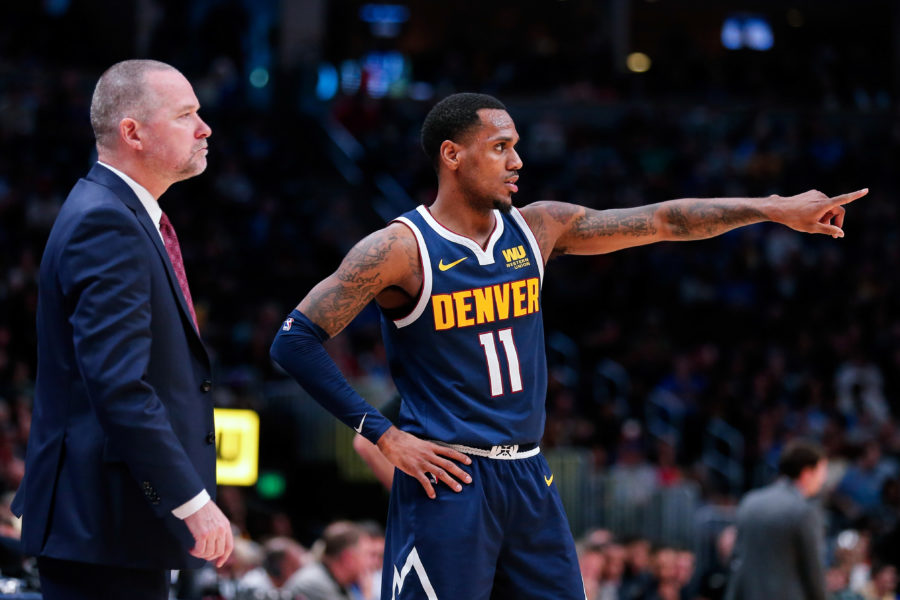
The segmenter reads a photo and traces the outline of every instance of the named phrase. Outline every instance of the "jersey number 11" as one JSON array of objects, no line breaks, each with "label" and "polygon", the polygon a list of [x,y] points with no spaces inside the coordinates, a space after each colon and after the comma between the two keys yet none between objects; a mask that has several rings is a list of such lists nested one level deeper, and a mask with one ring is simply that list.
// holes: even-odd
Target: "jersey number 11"
[{"label": "jersey number 11", "polygon": [[[491,388],[491,397],[503,396],[503,383],[499,358],[493,332],[486,332],[479,335],[479,341],[485,352]],[[497,336],[505,351],[509,369],[510,386],[512,394],[523,390],[518,354],[514,342],[511,327],[497,331]]]}]

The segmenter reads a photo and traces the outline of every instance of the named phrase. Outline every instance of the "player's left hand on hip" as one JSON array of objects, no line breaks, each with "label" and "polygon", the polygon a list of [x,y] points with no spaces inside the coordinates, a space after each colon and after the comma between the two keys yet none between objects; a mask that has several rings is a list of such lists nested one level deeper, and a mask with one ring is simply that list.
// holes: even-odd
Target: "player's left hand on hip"
[{"label": "player's left hand on hip", "polygon": [[471,476],[456,463],[471,464],[471,458],[453,449],[420,439],[393,426],[382,435],[377,444],[382,453],[398,468],[419,481],[429,498],[436,498],[435,487],[440,481],[456,492],[462,492],[461,482],[468,484],[472,481]]}]

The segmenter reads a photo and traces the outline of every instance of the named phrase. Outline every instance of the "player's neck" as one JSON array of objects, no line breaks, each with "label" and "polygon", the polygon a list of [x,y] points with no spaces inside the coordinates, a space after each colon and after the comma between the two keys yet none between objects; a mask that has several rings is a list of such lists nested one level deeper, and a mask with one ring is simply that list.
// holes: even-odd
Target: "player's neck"
[{"label": "player's neck", "polygon": [[484,246],[496,227],[496,221],[493,209],[487,206],[483,209],[476,208],[460,196],[444,194],[439,190],[437,200],[428,208],[432,215],[442,226],[454,232],[475,240],[480,246]]}]

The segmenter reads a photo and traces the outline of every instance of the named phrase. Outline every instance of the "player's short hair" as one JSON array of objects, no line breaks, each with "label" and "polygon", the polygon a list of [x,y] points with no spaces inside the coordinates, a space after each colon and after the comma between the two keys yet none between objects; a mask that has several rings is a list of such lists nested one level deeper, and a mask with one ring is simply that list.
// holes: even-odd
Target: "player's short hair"
[{"label": "player's short hair", "polygon": [[322,554],[324,558],[336,558],[346,549],[354,547],[359,543],[362,531],[357,524],[347,521],[336,521],[326,527],[322,535],[321,539],[323,543]]},{"label": "player's short hair", "polygon": [[796,439],[788,443],[783,450],[779,459],[778,467],[780,473],[794,480],[798,478],[803,471],[808,468],[815,467],[822,460],[826,458],[824,450],[820,445],[812,441],[804,439]]},{"label": "player's short hair", "polygon": [[96,85],[92,98],[90,110],[90,121],[98,147],[110,148],[118,130],[119,124],[123,118],[131,117],[139,120],[145,118],[151,107],[152,100],[146,86],[146,74],[153,71],[178,71],[172,66],[162,62],[148,59],[135,59],[122,61],[111,66],[102,74]]},{"label": "player's short hair", "polygon": [[490,109],[507,110],[504,104],[490,95],[475,93],[458,93],[447,97],[436,104],[429,112],[424,121],[421,132],[421,143],[424,151],[438,172],[441,145],[446,140],[458,142],[476,125],[481,122],[477,111],[483,109]]}]

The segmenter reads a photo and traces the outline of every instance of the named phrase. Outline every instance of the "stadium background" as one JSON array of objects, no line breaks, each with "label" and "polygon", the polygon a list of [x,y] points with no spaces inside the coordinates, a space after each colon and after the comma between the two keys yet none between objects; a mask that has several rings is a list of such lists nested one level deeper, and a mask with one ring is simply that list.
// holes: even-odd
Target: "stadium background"
[{"label": "stadium background", "polygon": [[[203,335],[215,357],[217,404],[259,411],[262,426],[259,486],[222,490],[224,508],[251,538],[287,530],[307,545],[335,517],[384,519],[387,497],[352,454],[349,435],[271,364],[267,349],[282,318],[314,283],[332,271],[351,244],[398,213],[434,197],[434,175],[418,146],[418,127],[433,102],[454,91],[492,92],[507,104],[519,128],[524,166],[517,204],[551,198],[600,208],[629,206],[685,196],[794,194],[813,187],[832,195],[869,186],[870,195],[849,208],[845,240],[815,238],[763,223],[712,240],[635,249],[610,256],[554,259],[547,272],[544,307],[551,371],[545,446],[554,461],[576,535],[593,526],[668,536],[705,554],[742,491],[768,482],[783,443],[799,434],[819,439],[833,458],[827,505],[830,540],[847,527],[869,533],[885,559],[897,563],[898,456],[897,399],[900,392],[900,242],[896,204],[899,137],[900,4],[886,0],[855,3],[798,1],[565,0],[373,4],[350,0],[119,0],[6,2],[0,10],[0,490],[12,492],[20,480],[36,364],[34,322],[38,263],[50,226],[70,187],[95,160],[87,111],[93,86],[102,70],[119,59],[148,56],[176,65],[193,82],[212,132],[208,172],[168,191],[161,204],[177,224]],[[370,308],[328,347],[347,375],[378,404],[392,397],[375,310]]]}]

